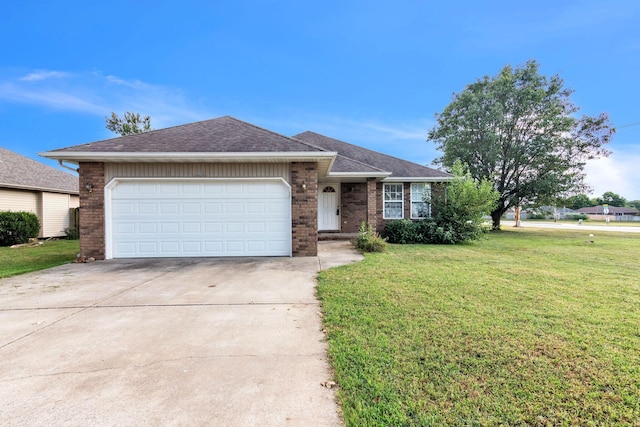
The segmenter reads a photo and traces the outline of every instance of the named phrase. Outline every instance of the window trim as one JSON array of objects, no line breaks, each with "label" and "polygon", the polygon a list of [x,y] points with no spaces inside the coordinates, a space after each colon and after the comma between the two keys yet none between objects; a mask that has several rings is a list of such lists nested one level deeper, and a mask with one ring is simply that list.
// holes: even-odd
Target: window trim
[{"label": "window trim", "polygon": [[[424,199],[418,200],[414,200],[414,196],[413,187],[415,185],[422,185],[423,189],[422,198],[427,192],[430,196],[432,188],[430,183],[422,182],[412,182],[409,189],[410,193],[410,218],[418,220],[419,219],[426,219],[431,217],[431,203],[424,202]],[[428,206],[428,211],[427,216],[423,217],[415,217],[413,214],[413,207],[414,203],[424,203]]]},{"label": "window trim", "polygon": [[[404,183],[383,183],[382,199],[383,203],[383,219],[404,219]],[[386,212],[386,203],[401,203],[401,213],[400,217],[395,217],[391,218],[387,217]],[[388,186],[399,186],[400,188],[401,197],[400,200],[387,200],[386,197],[387,192],[384,189]]]}]

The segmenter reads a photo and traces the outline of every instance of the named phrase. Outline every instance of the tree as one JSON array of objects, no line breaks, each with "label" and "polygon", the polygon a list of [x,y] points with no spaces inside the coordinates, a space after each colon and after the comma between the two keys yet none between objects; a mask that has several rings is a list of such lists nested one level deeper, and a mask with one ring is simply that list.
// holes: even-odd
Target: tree
[{"label": "tree", "polygon": [[608,205],[616,207],[625,207],[627,202],[625,198],[615,193],[608,191],[603,194],[602,197],[596,199],[598,205],[608,204]]},{"label": "tree", "polygon": [[577,210],[581,208],[586,207],[596,206],[598,203],[591,199],[585,194],[579,194],[570,197],[564,201],[568,208],[575,210]]},{"label": "tree", "polygon": [[638,210],[640,210],[640,200],[632,200],[627,202],[627,206],[630,207],[634,208]]},{"label": "tree", "polygon": [[500,196],[491,214],[494,229],[500,228],[500,219],[509,207],[525,204],[536,205],[551,203],[564,195],[586,190],[583,172],[586,160],[611,154],[603,146],[610,141],[614,132],[607,115],[573,117],[579,109],[569,100],[573,90],[565,88],[563,80],[557,75],[548,78],[540,74],[538,62],[531,60],[519,68],[505,67],[493,78],[485,77],[466,87],[462,92],[453,95],[453,100],[440,114],[436,114],[437,125],[430,130],[428,136],[444,154],[433,162],[449,169],[456,160],[463,161],[475,180],[489,179]]},{"label": "tree", "polygon": [[486,179],[478,180],[473,178],[469,172],[460,161],[456,161],[450,170],[454,177],[446,187],[443,200],[434,199],[433,203],[437,208],[435,219],[436,224],[445,230],[449,230],[455,241],[443,243],[455,243],[470,240],[476,240],[485,232],[484,217],[494,210],[500,195],[493,188],[492,182]]},{"label": "tree", "polygon": [[151,130],[151,120],[150,116],[145,116],[143,117],[138,113],[125,112],[124,117],[121,119],[116,113],[112,112],[111,117],[105,117],[106,124],[106,128],[122,136],[143,133]]}]

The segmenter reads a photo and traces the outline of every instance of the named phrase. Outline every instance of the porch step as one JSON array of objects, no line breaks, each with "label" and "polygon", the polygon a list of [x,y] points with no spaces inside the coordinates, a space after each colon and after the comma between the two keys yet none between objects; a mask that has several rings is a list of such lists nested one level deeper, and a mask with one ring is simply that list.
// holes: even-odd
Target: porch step
[{"label": "porch step", "polygon": [[348,233],[328,232],[318,232],[318,241],[345,240],[352,240],[357,237],[357,233]]}]

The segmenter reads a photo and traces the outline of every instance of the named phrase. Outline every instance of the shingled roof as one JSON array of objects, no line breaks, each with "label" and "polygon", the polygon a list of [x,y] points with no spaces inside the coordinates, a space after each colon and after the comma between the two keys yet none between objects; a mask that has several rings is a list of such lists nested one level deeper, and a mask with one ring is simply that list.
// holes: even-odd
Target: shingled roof
[{"label": "shingled roof", "polygon": [[322,152],[327,150],[290,138],[229,116],[161,129],[152,131],[53,150],[46,154],[77,152],[94,153],[167,153],[177,152],[182,153],[250,153],[259,152],[268,153],[297,152]]},{"label": "shingled roof", "polygon": [[[357,159],[358,163],[369,165],[379,171],[391,172],[390,178],[410,177],[415,178],[451,178],[450,174],[428,167],[371,150],[322,135],[313,132],[307,131],[294,136],[292,138],[309,143],[327,150],[337,152],[339,156],[345,157],[349,159]],[[331,172],[345,172],[342,170],[337,170],[340,162],[336,161]]]},{"label": "shingled roof", "polygon": [[0,147],[0,187],[44,191],[59,192],[73,194],[78,194],[79,185],[78,181],[78,177],[43,164],[14,152]]}]

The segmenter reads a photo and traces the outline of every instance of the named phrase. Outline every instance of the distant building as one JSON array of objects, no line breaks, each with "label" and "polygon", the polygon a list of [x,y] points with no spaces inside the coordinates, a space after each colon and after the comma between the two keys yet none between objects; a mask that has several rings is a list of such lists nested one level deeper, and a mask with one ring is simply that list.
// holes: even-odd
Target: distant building
[{"label": "distant building", "polygon": [[627,207],[622,207],[608,206],[608,212],[606,215],[603,204],[598,206],[581,208],[577,211],[587,215],[589,219],[596,220],[604,220],[608,216],[610,220],[621,221],[635,221],[640,220],[638,209]]},{"label": "distant building", "polygon": [[6,149],[0,147],[0,211],[30,211],[39,217],[41,225],[39,237],[59,237],[67,235],[64,230],[70,226],[70,210],[79,206],[79,181],[78,177],[43,164]]}]

